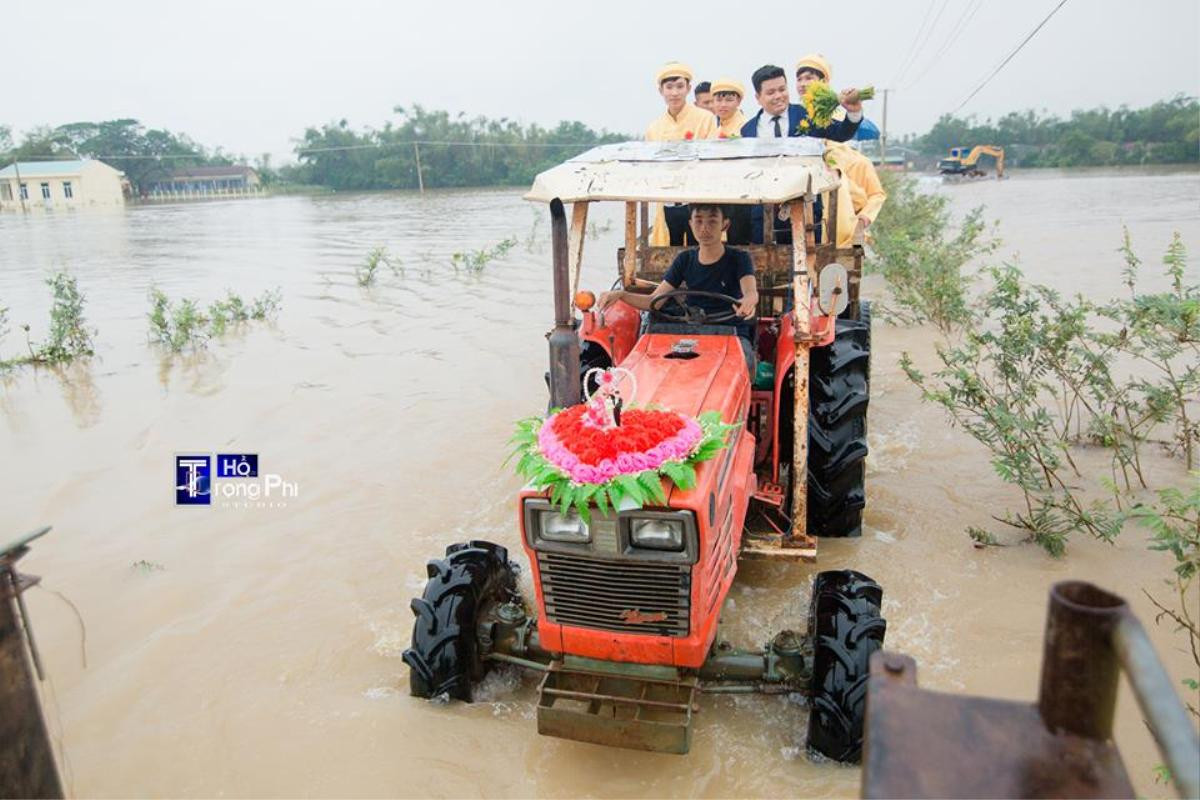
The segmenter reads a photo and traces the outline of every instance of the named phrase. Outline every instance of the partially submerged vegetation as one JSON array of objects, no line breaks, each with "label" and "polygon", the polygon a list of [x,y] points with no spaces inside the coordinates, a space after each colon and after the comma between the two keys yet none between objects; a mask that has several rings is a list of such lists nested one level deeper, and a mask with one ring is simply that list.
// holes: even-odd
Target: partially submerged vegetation
[{"label": "partially submerged vegetation", "polygon": [[[95,330],[87,325],[84,315],[85,297],[79,289],[75,278],[64,272],[56,272],[45,279],[52,294],[48,336],[44,341],[34,342],[29,335],[31,327],[27,322],[20,327],[26,334],[26,343],[28,355],[7,359],[0,357],[0,370],[22,365],[51,365],[67,363],[77,358],[94,355]],[[8,309],[0,306],[0,343],[8,331]]]},{"label": "partially submerged vegetation", "polygon": [[[1174,560],[1166,598],[1160,589],[1146,592],[1159,611],[1158,621],[1169,620],[1187,640],[1189,651],[1200,670],[1200,621],[1190,610],[1200,566],[1200,302],[1200,287],[1185,282],[1186,250],[1177,232],[1162,257],[1165,290],[1149,292],[1140,281],[1142,264],[1126,230],[1120,248],[1125,295],[1102,301],[1064,296],[1050,287],[1029,282],[1016,264],[990,265],[973,272],[972,260],[994,252],[996,240],[983,234],[982,210],[972,211],[949,239],[941,232],[950,225],[945,201],[920,194],[910,179],[902,179],[890,189],[889,207],[874,227],[876,267],[888,280],[901,323],[934,323],[944,335],[936,350],[939,367],[927,375],[906,352],[900,364],[926,400],[942,407],[952,421],[988,449],[997,476],[1021,492],[1021,506],[993,516],[1057,558],[1065,555],[1070,537],[1080,532],[1110,543],[1132,524],[1150,532],[1149,549],[1171,553]],[[1151,447],[1178,461],[1180,479],[1188,488],[1153,486],[1143,460]],[[1090,485],[1076,460],[1098,450],[1108,456],[1109,474]],[[991,531],[972,526],[967,532],[978,546],[999,545],[1003,539]],[[978,280],[984,288],[973,297],[969,289]]]},{"label": "partially submerged vegetation", "polygon": [[151,310],[148,316],[151,340],[174,352],[202,347],[211,338],[221,336],[232,326],[254,321],[272,320],[277,316],[280,306],[281,294],[279,290],[270,290],[248,302],[229,289],[224,299],[213,301],[205,310],[194,300],[185,297],[173,303],[158,287],[150,291]]},{"label": "partially submerged vegetation", "polygon": [[474,273],[480,273],[492,261],[502,258],[519,243],[518,237],[513,236],[504,239],[492,246],[483,249],[454,252],[451,256],[451,264],[456,272],[461,269]]},{"label": "partially submerged vegetation", "polygon": [[389,268],[395,276],[403,273],[403,268],[399,259],[393,257],[385,247],[376,247],[369,251],[361,264],[356,267],[355,272],[356,283],[363,288],[376,284],[377,274],[380,267],[385,266]]},{"label": "partially submerged vegetation", "polygon": [[952,229],[949,200],[944,194],[922,192],[913,179],[884,172],[882,176],[889,198],[871,229],[873,254],[865,263],[866,270],[881,273],[888,283],[895,305],[877,309],[886,318],[906,324],[934,323],[944,334],[969,322],[972,313],[968,306],[970,289],[975,279],[965,268],[971,260],[992,253],[1000,243],[983,220],[983,208],[977,208],[968,213],[951,236],[947,233]]}]

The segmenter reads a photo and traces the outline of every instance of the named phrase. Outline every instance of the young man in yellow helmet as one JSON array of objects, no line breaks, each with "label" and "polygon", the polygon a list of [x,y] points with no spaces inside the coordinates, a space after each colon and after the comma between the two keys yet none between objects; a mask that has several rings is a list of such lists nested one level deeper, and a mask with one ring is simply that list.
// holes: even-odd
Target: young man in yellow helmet
[{"label": "young man in yellow helmet", "polygon": [[[856,89],[849,89],[838,93],[843,106],[834,112],[834,119],[823,133],[815,129],[802,131],[807,135],[819,136],[833,141],[846,141],[853,137],[853,132],[850,136],[832,135],[827,134],[839,134],[848,127],[847,123],[852,120],[855,132],[862,118],[861,103]],[[806,89],[811,83],[819,81],[831,86],[832,66],[821,54],[813,53],[804,56],[797,62],[795,70],[796,90],[802,104]]]},{"label": "young man in yellow helmet", "polygon": [[717,139],[740,137],[741,129],[747,118],[740,108],[745,95],[744,86],[739,82],[730,78],[722,78],[711,83],[713,110],[717,118]]},{"label": "young man in yellow helmet", "polygon": [[[666,106],[664,113],[649,124],[646,133],[646,141],[702,140],[716,137],[716,118],[711,112],[705,111],[688,102],[693,72],[686,64],[671,62],[659,69],[656,75],[656,84]],[[656,212],[650,243],[655,246],[684,244],[689,218],[688,207],[682,203],[665,207],[659,206]]]}]

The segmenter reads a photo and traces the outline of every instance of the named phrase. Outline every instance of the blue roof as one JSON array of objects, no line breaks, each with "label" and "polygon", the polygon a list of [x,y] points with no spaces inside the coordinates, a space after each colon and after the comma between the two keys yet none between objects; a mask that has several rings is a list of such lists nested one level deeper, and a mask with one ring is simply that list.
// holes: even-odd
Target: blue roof
[{"label": "blue roof", "polygon": [[[18,165],[22,178],[29,177],[37,177],[78,174],[92,160],[70,160],[68,161],[53,161],[19,162]],[[15,176],[14,166],[11,164],[0,171],[0,178],[10,178]]]}]

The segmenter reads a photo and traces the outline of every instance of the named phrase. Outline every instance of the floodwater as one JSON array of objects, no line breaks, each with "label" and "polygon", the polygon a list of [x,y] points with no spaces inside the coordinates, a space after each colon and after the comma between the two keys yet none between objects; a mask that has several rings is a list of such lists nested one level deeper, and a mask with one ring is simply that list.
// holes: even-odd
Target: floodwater
[{"label": "floodwater", "polygon": [[[21,369],[0,382],[0,540],[47,523],[55,528],[21,564],[45,581],[27,597],[49,679],[42,692],[70,793],[79,796],[850,796],[858,791],[858,769],[812,763],[802,753],[806,709],[784,697],[705,697],[688,757],[639,753],[538,737],[534,722],[535,677],[499,671],[488,678],[482,703],[442,706],[410,698],[401,654],[410,634],[409,598],[421,591],[425,562],[451,542],[483,537],[519,550],[512,499],[519,483],[501,464],[513,420],[544,409],[545,333],[552,324],[547,216],[506,191],[279,198],[0,218],[0,306],[9,306],[12,329],[0,348],[9,357],[24,350],[23,322],[42,336],[49,300],[40,278],[58,267],[77,275],[97,337],[97,358],[62,371]],[[982,449],[921,400],[896,365],[902,350],[931,365],[935,334],[876,323],[867,506],[863,538],[821,543],[821,567],[863,569],[884,585],[888,647],[916,657],[922,686],[1031,701],[1036,695],[1047,588],[1065,578],[1089,579],[1126,597],[1147,624],[1174,681],[1195,674],[1181,640],[1154,623],[1142,588],[1158,589],[1172,562],[1132,529],[1114,546],[1078,539],[1060,561],[1029,545],[976,550],[964,532],[1018,499],[993,474]],[[1200,173],[1015,173],[1011,179],[944,187],[960,210],[985,203],[1011,255],[1042,282],[1099,296],[1118,290],[1120,226],[1127,223],[1150,275],[1175,229],[1200,253]],[[231,288],[246,296],[280,286],[283,306],[277,322],[232,334],[193,355],[171,358],[146,343],[149,287],[208,302]],[[296,496],[275,503],[183,508],[173,505],[173,453],[258,452],[260,469],[297,484]],[[744,563],[723,616],[735,644],[762,645],[776,629],[804,626],[810,568]],[[1162,795],[1151,771],[1160,760],[1128,690],[1121,691],[1117,737],[1139,794]],[[602,290],[616,277],[616,207],[603,212],[585,255],[585,286]],[[451,253],[486,247],[514,234],[522,243],[478,274],[453,271]],[[353,270],[375,246],[385,246],[400,262],[370,289],[357,286]],[[1156,454],[1148,466],[1156,481],[1186,481],[1181,463]]]}]

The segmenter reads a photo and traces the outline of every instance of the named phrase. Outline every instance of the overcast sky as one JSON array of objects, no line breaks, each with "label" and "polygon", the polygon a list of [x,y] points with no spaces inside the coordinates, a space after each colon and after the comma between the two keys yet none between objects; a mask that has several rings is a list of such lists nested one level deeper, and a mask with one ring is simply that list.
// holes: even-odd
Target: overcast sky
[{"label": "overcast sky", "polygon": [[[887,123],[891,133],[924,132],[941,114],[954,110],[1056,4],[1059,0],[892,0],[801,2],[628,2],[586,3],[450,0],[428,2],[249,0],[196,3],[130,0],[40,3],[10,1],[2,14],[6,58],[0,121],[21,132],[36,125],[134,116],[147,125],[187,133],[203,144],[253,156],[266,151],[285,159],[305,127],[346,117],[354,127],[383,125],[396,105],[410,104],[543,123],[576,118],[594,127],[639,134],[662,107],[652,79],[658,65],[677,58],[693,65],[700,80],[732,75],[747,84],[754,68],[771,61],[789,70],[804,52],[820,51],[833,63],[834,85],[892,87]],[[1030,107],[1064,114],[1075,108],[1145,104],[1180,93],[1200,94],[1200,6],[1199,0],[1069,0],[1027,46],[961,111],[985,117]],[[867,117],[880,121],[882,101],[868,103]],[[751,95],[742,108],[749,114],[758,109]]]}]

